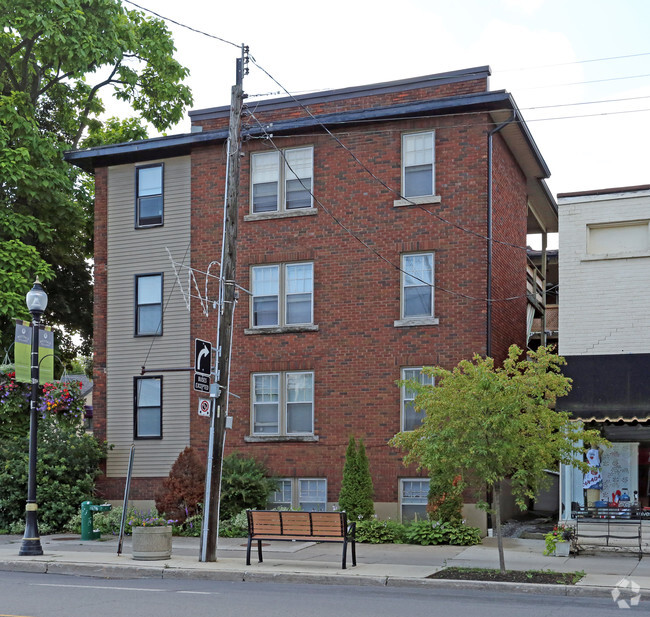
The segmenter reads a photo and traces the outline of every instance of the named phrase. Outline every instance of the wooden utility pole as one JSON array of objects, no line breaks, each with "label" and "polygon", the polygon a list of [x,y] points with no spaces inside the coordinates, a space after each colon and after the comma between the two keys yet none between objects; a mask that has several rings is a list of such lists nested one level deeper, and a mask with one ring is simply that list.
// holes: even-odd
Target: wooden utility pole
[{"label": "wooden utility pole", "polygon": [[247,47],[242,46],[242,57],[237,59],[236,82],[232,89],[228,146],[227,186],[222,251],[220,289],[220,314],[216,347],[217,369],[215,377],[216,397],[213,397],[210,442],[206,488],[207,530],[204,522],[201,552],[201,561],[215,562],[216,558],[220,497],[221,474],[226,427],[226,413],[228,408],[229,376],[233,320],[236,298],[235,277],[241,142],[241,117],[243,101],[243,78]]}]

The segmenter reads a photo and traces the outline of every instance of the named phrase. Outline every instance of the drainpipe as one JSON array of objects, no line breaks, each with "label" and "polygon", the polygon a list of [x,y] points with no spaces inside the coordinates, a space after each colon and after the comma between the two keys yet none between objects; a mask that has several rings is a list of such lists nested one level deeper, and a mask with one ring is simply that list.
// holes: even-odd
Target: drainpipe
[{"label": "drainpipe", "polygon": [[492,297],[492,263],[493,237],[493,226],[492,222],[493,212],[493,180],[492,176],[493,156],[493,135],[500,131],[515,120],[518,115],[513,111],[512,116],[506,121],[489,131],[488,136],[488,196],[487,229],[488,244],[487,267],[487,306],[486,325],[487,329],[486,344],[486,356],[492,356],[492,307],[491,303]]}]

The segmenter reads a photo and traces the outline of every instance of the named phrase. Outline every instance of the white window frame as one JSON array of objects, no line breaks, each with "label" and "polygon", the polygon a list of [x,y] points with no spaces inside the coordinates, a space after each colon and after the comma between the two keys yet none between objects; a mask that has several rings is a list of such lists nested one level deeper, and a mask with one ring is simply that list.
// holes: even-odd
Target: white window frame
[{"label": "white window frame", "polygon": [[[139,274],[135,275],[134,305],[135,311],[135,316],[134,331],[136,337],[151,336],[162,336],[163,332],[163,300],[164,278],[163,273],[157,273]],[[160,300],[155,302],[140,302],[140,281],[147,278],[158,278],[160,283]],[[159,306],[160,317],[158,327],[156,331],[142,331],[140,313],[140,309],[144,307],[154,307]]]},{"label": "white window frame", "polygon": [[[415,253],[405,253],[400,256],[400,319],[394,322],[395,327],[425,325],[434,325],[440,322],[435,316],[435,253],[432,251],[424,251]],[[430,289],[430,299],[431,309],[430,314],[412,315],[406,315],[406,291],[407,287],[424,286],[428,285]],[[407,269],[406,263],[407,257],[430,256],[431,260],[431,283],[427,283],[423,277],[421,282],[416,279],[415,284],[411,285],[407,284],[409,276],[419,278],[416,274],[411,275]]]},{"label": "white window frame", "polygon": [[[314,436],[314,396],[315,380],[313,371],[283,371],[281,372],[258,372],[251,374],[251,435],[258,437],[273,437]],[[260,377],[277,377],[278,388],[277,397],[277,430],[273,432],[256,430],[256,426],[261,425],[257,420],[256,405],[273,404],[266,401],[256,399],[256,380]],[[310,431],[295,431],[289,432],[289,408],[293,403],[311,404]],[[311,379],[311,401],[291,401],[289,394],[289,384],[291,376],[309,375]]]},{"label": "white window frame", "polygon": [[[421,198],[427,198],[435,195],[435,131],[420,131],[422,132],[406,133],[402,135],[402,152],[401,173],[402,179],[401,190],[401,194],[405,200],[411,200]],[[413,167],[431,165],[431,192],[415,193],[407,185],[407,171]],[[409,165],[407,149],[409,140],[416,139],[424,141],[427,136],[430,140],[430,157],[426,157],[423,153],[419,156],[424,160],[419,165],[413,164]]]},{"label": "white window frame", "polygon": [[[251,215],[259,216],[299,212],[313,208],[313,178],[314,174],[313,163],[313,156],[314,150],[313,146],[302,146],[294,148],[285,149],[280,152],[257,152],[251,154],[250,189],[250,211]],[[263,182],[256,182],[256,161],[260,161],[263,156],[270,161],[275,156],[275,169],[271,171],[273,179],[266,182],[277,182],[276,205],[274,209],[262,210],[255,210],[255,187]],[[289,194],[288,183],[295,180],[299,180],[299,190],[309,190],[309,204],[292,208],[287,206],[287,198]],[[307,154],[308,161],[306,165],[309,169],[309,175],[298,176],[295,172],[299,172],[300,164],[296,162],[292,165],[291,159],[293,155],[302,151]]]},{"label": "white window frame", "polygon": [[[327,511],[327,479],[314,477],[295,478],[277,478],[278,483],[288,483],[289,491],[289,501],[286,500],[286,490],[283,490],[281,495],[285,500],[281,501],[274,499],[277,495],[278,491],[273,494],[273,498],[270,498],[268,504],[270,508],[287,507],[303,510],[303,504],[308,503],[318,503],[321,507],[316,510],[308,510],[311,511]],[[304,483],[309,483],[316,482],[323,484],[324,491],[320,490],[319,492],[324,494],[324,501],[308,501],[302,498]]]},{"label": "white window frame", "polygon": [[[427,501],[430,484],[430,480],[427,478],[401,478],[399,481],[399,513],[401,521],[411,520],[411,517],[404,517],[404,506],[423,506],[426,508]],[[427,486],[423,497],[414,498],[405,496],[405,491],[406,483],[410,483],[413,482],[417,482]],[[421,518],[426,519],[426,514]],[[421,490],[419,494],[423,494]]]},{"label": "white window frame", "polygon": [[[405,385],[401,385],[400,389],[401,417],[401,431],[410,431],[420,426],[425,415],[423,411],[417,412],[417,418],[419,421],[415,427],[407,428],[407,404],[415,400],[415,396],[409,396],[415,392],[411,390]],[[401,367],[401,379],[406,380],[412,378],[406,374],[410,371],[419,371],[418,380],[422,385],[434,385],[435,383],[433,376],[422,373],[422,366],[418,367]]]},{"label": "white window frame", "polygon": [[[290,262],[292,263],[264,264],[256,265],[251,267],[250,276],[252,293],[250,297],[250,316],[251,328],[255,329],[291,327],[296,327],[313,325],[314,305],[314,262]],[[265,297],[272,297],[276,294],[256,294],[255,283],[255,272],[259,270],[277,268],[278,275],[277,304],[277,319],[275,324],[256,324],[256,300]],[[290,296],[309,295],[309,321],[299,322],[288,322]],[[290,277],[289,273],[293,268],[309,266],[311,271],[311,283],[309,291],[303,292],[290,292]]]}]

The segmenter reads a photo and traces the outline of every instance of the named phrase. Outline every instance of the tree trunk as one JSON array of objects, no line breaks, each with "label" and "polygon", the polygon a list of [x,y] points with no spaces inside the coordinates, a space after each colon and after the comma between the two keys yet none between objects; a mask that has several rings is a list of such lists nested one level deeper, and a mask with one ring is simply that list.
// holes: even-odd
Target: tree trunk
[{"label": "tree trunk", "polygon": [[493,497],[494,523],[497,539],[499,559],[499,568],[502,573],[506,572],[504,555],[501,522],[501,482],[496,482],[493,487]]}]

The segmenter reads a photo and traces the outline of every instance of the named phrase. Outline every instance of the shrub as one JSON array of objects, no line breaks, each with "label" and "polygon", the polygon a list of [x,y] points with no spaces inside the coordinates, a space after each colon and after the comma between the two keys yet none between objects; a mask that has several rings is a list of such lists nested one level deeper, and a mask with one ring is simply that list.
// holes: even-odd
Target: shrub
[{"label": "shrub", "polygon": [[369,519],[374,515],[373,492],[373,485],[363,441],[359,440],[358,450],[354,437],[351,436],[347,447],[339,500],[340,509],[346,511],[349,520],[362,519]]},{"label": "shrub", "polygon": [[405,532],[405,538],[408,543],[427,546],[430,545],[445,544],[460,545],[465,546],[477,544],[481,542],[480,531],[478,528],[468,526],[461,522],[457,523],[434,521],[416,521],[408,525]]},{"label": "shrub", "polygon": [[186,447],[184,451],[180,454],[171,469],[168,477],[164,480],[162,489],[155,497],[156,509],[171,519],[181,522],[197,513],[199,509],[199,504],[203,503],[205,488],[205,468],[194,448]]},{"label": "shrub", "polygon": [[247,509],[262,509],[266,508],[270,494],[276,489],[276,481],[268,476],[268,471],[264,464],[251,457],[243,457],[236,452],[224,458],[223,463],[220,514],[220,521],[227,520]]},{"label": "shrub", "polygon": [[[81,502],[92,498],[95,480],[99,473],[99,463],[106,455],[106,447],[84,431],[80,425],[66,419],[47,415],[39,420],[37,471],[37,495],[39,506],[39,527],[43,530],[60,531],[72,517],[79,512]],[[28,435],[11,436],[0,439],[0,528],[11,529],[14,524],[20,525],[24,518],[28,476]]]},{"label": "shrub", "polygon": [[379,544],[382,543],[402,543],[404,539],[404,534],[405,530],[404,525],[392,520],[380,520],[373,516],[369,518],[356,521],[356,540],[360,542]]},{"label": "shrub", "polygon": [[[100,512],[95,513],[93,517],[93,528],[104,534],[118,535],[119,533],[123,509],[120,505],[108,511]],[[79,510],[68,522],[62,530],[71,533],[81,534],[81,514]],[[134,515],[135,509],[131,506],[127,511],[127,519]],[[125,527],[125,532],[130,533],[130,528],[127,523]],[[100,503],[97,499],[93,501]]]},{"label": "shrub", "polygon": [[246,511],[244,510],[227,520],[220,523],[219,530],[219,535],[222,537],[246,537],[248,532],[248,524]]}]

